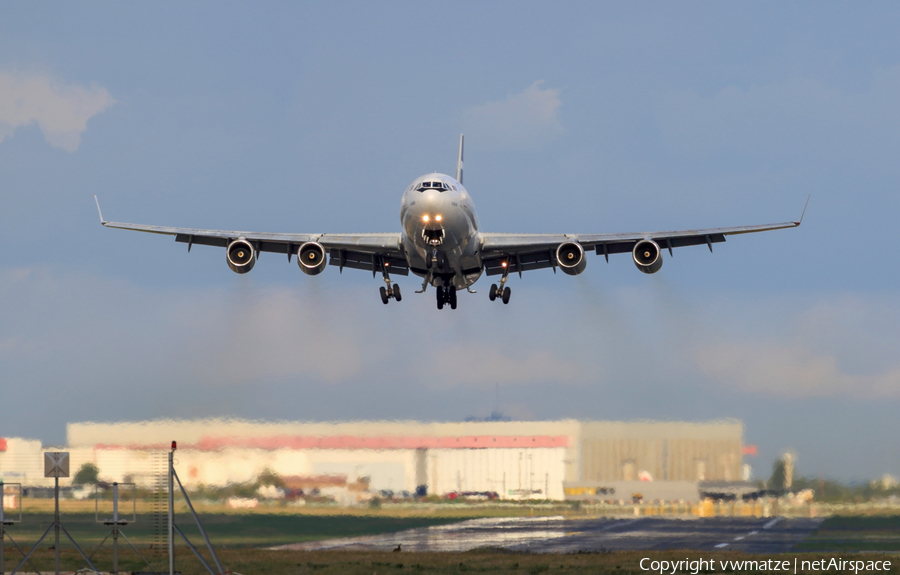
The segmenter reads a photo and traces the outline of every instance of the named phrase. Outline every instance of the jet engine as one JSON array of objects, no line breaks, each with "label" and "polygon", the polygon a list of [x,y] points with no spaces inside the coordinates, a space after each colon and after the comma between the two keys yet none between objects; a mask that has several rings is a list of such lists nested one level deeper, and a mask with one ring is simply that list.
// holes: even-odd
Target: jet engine
[{"label": "jet engine", "polygon": [[556,251],[556,255],[557,263],[562,271],[569,275],[577,275],[583,272],[586,267],[586,262],[584,250],[580,244],[576,242],[567,242],[559,245]]},{"label": "jet engine", "polygon": [[298,264],[301,270],[308,275],[316,275],[324,271],[327,262],[325,249],[322,245],[316,242],[308,242],[301,245],[298,250]]},{"label": "jet engine", "polygon": [[254,267],[257,258],[255,249],[250,242],[243,238],[239,238],[228,245],[226,251],[226,257],[229,268],[233,271],[240,274],[247,273]]},{"label": "jet engine", "polygon": [[633,250],[633,259],[637,268],[641,271],[647,274],[652,274],[658,272],[661,268],[663,262],[659,245],[651,239],[648,238],[637,242]]}]

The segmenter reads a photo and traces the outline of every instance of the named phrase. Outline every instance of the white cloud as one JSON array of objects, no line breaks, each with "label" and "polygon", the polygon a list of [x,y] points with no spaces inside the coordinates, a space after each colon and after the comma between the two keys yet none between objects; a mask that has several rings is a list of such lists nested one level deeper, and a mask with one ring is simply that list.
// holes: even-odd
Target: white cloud
[{"label": "white cloud", "polygon": [[[749,302],[744,295],[700,302],[661,282],[614,290],[558,278],[550,290],[534,285],[520,288],[513,306],[492,305],[483,294],[467,296],[456,313],[437,312],[431,296],[408,295],[400,305],[381,306],[374,294],[374,285],[359,286],[336,277],[302,278],[298,285],[258,286],[252,277],[226,277],[222,288],[148,289],[119,279],[33,267],[0,269],[0,300],[14,304],[0,307],[0,364],[10,381],[38,397],[65,381],[64,395],[114,396],[125,381],[138,394],[152,387],[154,397],[186,396],[222,401],[253,389],[263,396],[290,385],[305,390],[321,388],[320,404],[339,412],[342,403],[377,388],[381,403],[371,406],[373,413],[406,414],[403,407],[394,408],[395,398],[413,397],[426,404],[446,395],[463,398],[497,384],[540,417],[546,416],[539,390],[595,401],[631,402],[633,397],[668,399],[701,395],[712,389],[738,397],[900,398],[900,362],[895,358],[898,339],[895,326],[900,319],[900,295],[823,297],[814,302],[784,296]],[[157,405],[132,410],[150,417],[167,412]],[[432,406],[431,413],[454,414],[457,406]],[[225,414],[247,415],[240,405],[228,405]],[[264,408],[282,414],[275,405]]]},{"label": "white cloud", "polygon": [[895,356],[899,341],[895,327],[900,319],[900,297],[895,293],[883,294],[832,294],[814,299],[782,297],[778,299],[745,303],[740,306],[723,302],[708,311],[707,318],[716,318],[695,339],[688,349],[698,368],[713,384],[732,386],[740,390],[760,395],[785,398],[810,397],[827,397],[863,399],[900,399],[900,360]]},{"label": "white cloud", "polygon": [[745,391],[780,397],[813,397],[848,396],[863,398],[900,398],[900,368],[894,368],[877,374],[852,374],[842,370],[836,357],[832,355],[815,355],[809,349],[795,345],[791,346],[778,343],[751,342],[743,344],[733,343],[716,343],[699,350],[697,357],[699,367],[708,377],[731,384]]},{"label": "white cloud", "polygon": [[[215,387],[239,385],[248,381],[307,377],[311,375],[333,383],[359,376],[362,369],[362,360],[358,338],[353,329],[338,329],[327,320],[321,301],[303,296],[299,290],[273,289],[262,288],[252,294],[245,292],[232,295],[219,294],[200,305],[192,303],[178,314],[180,324],[187,330],[205,335],[174,361],[191,378],[212,383]],[[222,309],[232,310],[223,315]],[[345,325],[350,325],[349,316]]]},{"label": "white cloud", "polygon": [[541,88],[543,80],[534,83],[523,92],[509,96],[506,100],[489,102],[463,110],[463,126],[466,133],[481,146],[499,149],[524,149],[538,147],[548,141],[563,134],[565,130],[559,119],[559,111],[561,104],[559,89]]},{"label": "white cloud", "polygon": [[14,133],[16,129],[37,123],[48,144],[72,152],[77,150],[88,120],[116,102],[106,89],[96,85],[85,87],[73,84],[63,84],[46,75],[0,72],[0,142]]},{"label": "white cloud", "polygon": [[36,361],[49,372],[90,373],[99,362],[109,377],[101,386],[122,377],[156,377],[194,382],[207,388],[224,389],[246,382],[311,376],[329,381],[348,380],[359,374],[361,367],[360,350],[351,325],[353,306],[346,306],[341,323],[329,322],[325,303],[313,293],[281,288],[256,288],[248,278],[235,293],[219,290],[150,290],[116,279],[80,273],[58,273],[46,267],[0,269],[0,300],[17,303],[0,311],[0,360],[21,365]]}]

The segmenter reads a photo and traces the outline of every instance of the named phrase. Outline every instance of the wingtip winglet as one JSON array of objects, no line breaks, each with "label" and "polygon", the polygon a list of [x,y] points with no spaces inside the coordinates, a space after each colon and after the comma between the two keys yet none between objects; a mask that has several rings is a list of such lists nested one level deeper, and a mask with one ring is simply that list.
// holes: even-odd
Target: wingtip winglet
[{"label": "wingtip winglet", "polygon": [[801,224],[806,210],[808,206],[809,201],[811,197],[811,193],[807,199],[802,212],[801,215],[800,219],[794,222],[796,226],[802,225]]},{"label": "wingtip winglet", "polygon": [[101,225],[106,225],[107,221],[103,218],[101,209],[100,208],[98,199],[96,195],[94,195],[94,197],[100,219]]}]

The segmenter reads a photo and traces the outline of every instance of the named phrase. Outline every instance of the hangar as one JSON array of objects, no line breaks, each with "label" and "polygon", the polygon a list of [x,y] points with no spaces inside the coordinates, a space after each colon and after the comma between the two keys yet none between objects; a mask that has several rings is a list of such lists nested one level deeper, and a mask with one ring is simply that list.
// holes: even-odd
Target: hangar
[{"label": "hangar", "polygon": [[705,422],[521,421],[418,422],[412,421],[301,422],[267,422],[221,419],[99,423],[68,423],[66,448],[43,448],[39,442],[9,439],[4,444],[17,447],[14,453],[0,450],[0,476],[37,487],[47,482],[37,471],[40,451],[69,450],[73,470],[88,462],[95,464],[104,480],[154,485],[172,439],[178,441],[178,472],[187,488],[250,482],[267,471],[302,482],[311,477],[343,477],[347,485],[365,479],[370,489],[438,494],[473,492],[492,493],[504,499],[628,499],[637,489],[648,499],[696,499],[699,481],[734,481],[742,479],[743,423],[733,420]]}]

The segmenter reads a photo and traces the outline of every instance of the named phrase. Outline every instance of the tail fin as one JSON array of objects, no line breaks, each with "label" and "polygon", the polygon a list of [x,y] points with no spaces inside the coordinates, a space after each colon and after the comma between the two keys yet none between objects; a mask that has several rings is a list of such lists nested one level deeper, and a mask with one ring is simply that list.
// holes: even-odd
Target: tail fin
[{"label": "tail fin", "polygon": [[463,184],[463,159],[464,139],[464,135],[462,134],[460,135],[459,146],[458,161],[457,166],[456,179],[459,183]]}]

